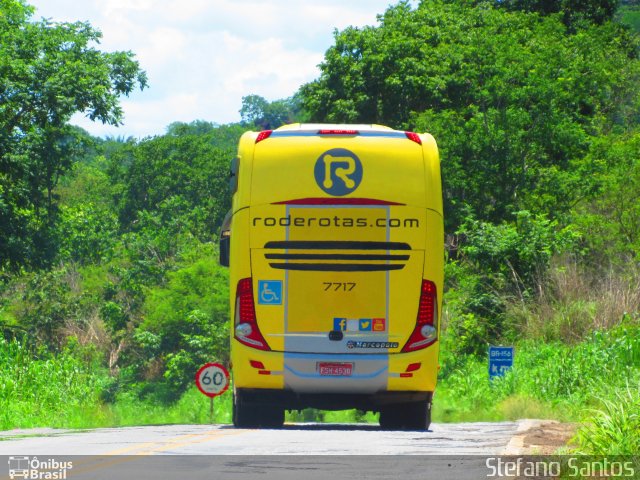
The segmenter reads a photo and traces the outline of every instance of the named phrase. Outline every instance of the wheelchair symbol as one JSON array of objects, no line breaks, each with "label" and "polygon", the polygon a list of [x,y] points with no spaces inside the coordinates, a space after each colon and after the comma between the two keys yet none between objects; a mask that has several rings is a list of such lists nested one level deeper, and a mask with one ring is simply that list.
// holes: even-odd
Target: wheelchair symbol
[{"label": "wheelchair symbol", "polygon": [[268,285],[266,285],[262,291],[261,294],[261,298],[262,302],[267,303],[279,302],[279,298],[278,296],[274,291],[270,290]]},{"label": "wheelchair symbol", "polygon": [[282,281],[273,281],[269,280],[267,281],[259,281],[259,294],[258,303],[265,305],[282,305]]}]

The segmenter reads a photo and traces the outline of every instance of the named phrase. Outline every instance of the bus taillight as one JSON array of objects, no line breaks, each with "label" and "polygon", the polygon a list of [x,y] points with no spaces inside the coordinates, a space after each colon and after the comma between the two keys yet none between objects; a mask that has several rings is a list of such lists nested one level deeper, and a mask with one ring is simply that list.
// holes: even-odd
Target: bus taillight
[{"label": "bus taillight", "polygon": [[422,280],[421,293],[415,327],[409,339],[403,348],[401,352],[409,352],[425,348],[434,343],[437,339],[437,295],[436,286],[434,282],[427,280]]},{"label": "bus taillight", "polygon": [[234,336],[236,339],[247,346],[261,350],[270,350],[258,327],[254,303],[252,282],[252,278],[244,278],[239,281],[237,286],[236,295],[235,323]]},{"label": "bus taillight", "polygon": [[422,141],[419,134],[412,132],[405,132],[406,137],[410,140],[420,145],[422,145]]},{"label": "bus taillight", "polygon": [[260,132],[259,132],[257,137],[255,141],[256,144],[270,137],[273,132],[272,130],[264,130]]}]

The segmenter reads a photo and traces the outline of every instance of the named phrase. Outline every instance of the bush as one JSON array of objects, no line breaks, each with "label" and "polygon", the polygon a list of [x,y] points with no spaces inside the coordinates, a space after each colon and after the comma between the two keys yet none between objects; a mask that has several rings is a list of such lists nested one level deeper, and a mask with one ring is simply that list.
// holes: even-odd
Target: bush
[{"label": "bush", "polygon": [[0,430],[41,426],[56,427],[84,426],[88,418],[98,421],[102,414],[99,396],[99,392],[108,379],[106,372],[100,368],[94,355],[86,355],[75,341],[70,341],[63,351],[55,355],[42,351],[35,353],[25,342],[17,340],[7,341],[0,337]]},{"label": "bush", "polygon": [[[640,379],[640,325],[634,324],[592,333],[586,340],[574,345],[567,345],[559,342],[543,343],[538,341],[526,340],[515,343],[514,368],[503,377],[489,382],[487,356],[481,358],[471,355],[461,355],[449,346],[454,339],[445,336],[441,361],[442,365],[436,398],[434,402],[434,418],[439,421],[499,420],[519,412],[541,413],[545,416],[559,419],[582,420],[581,412],[600,402],[599,398],[610,398],[612,392],[623,388],[632,379]],[[590,417],[590,410],[583,414]]]},{"label": "bush", "polygon": [[589,411],[592,416],[590,422],[578,431],[576,438],[579,445],[578,452],[587,454],[628,455],[637,455],[640,450],[640,390],[639,383],[640,377],[636,377],[633,387],[629,384],[623,389],[617,390],[613,397],[599,399],[603,407]]},{"label": "bush", "polygon": [[525,210],[515,213],[516,221],[495,225],[468,217],[458,234],[459,246],[456,260],[447,263],[445,274],[447,289],[444,296],[445,304],[445,320],[449,334],[456,339],[452,346],[456,352],[463,354],[482,354],[488,345],[512,337],[519,326],[507,323],[505,313],[510,302],[523,304],[540,296],[553,255],[572,248],[578,237],[577,233],[569,228],[560,229],[558,224],[541,215],[535,216]]},{"label": "bush", "polygon": [[168,280],[165,286],[152,288],[147,295],[143,309],[145,318],[141,325],[135,331],[132,344],[128,351],[128,360],[135,368],[138,378],[163,384],[159,388],[166,400],[175,400],[190,384],[199,366],[208,361],[216,360],[224,362],[228,361],[228,272],[217,264],[215,248],[211,244],[197,247],[198,252],[184,253],[188,257],[180,268],[168,274]]}]

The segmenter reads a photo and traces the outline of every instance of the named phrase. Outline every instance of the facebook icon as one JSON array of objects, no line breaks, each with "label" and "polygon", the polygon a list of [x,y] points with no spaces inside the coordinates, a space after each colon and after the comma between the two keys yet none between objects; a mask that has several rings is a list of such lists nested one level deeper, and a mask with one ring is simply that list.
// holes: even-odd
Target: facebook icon
[{"label": "facebook icon", "polygon": [[336,331],[346,331],[347,329],[347,319],[345,318],[334,318],[334,323],[333,330]]}]

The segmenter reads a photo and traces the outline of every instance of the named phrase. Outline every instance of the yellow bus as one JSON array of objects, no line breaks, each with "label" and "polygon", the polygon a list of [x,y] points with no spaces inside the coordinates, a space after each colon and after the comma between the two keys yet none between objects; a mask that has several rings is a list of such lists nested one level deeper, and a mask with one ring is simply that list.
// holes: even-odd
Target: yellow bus
[{"label": "yellow bus", "polygon": [[231,168],[232,207],[221,233],[221,264],[230,266],[231,364],[233,375],[233,422],[236,427],[278,427],[284,423],[284,411],[311,408],[330,410],[355,409],[380,413],[380,426],[389,429],[427,430],[431,420],[431,403],[437,380],[439,321],[443,282],[443,216],[439,155],[432,135],[398,131],[379,125],[291,124],[272,131],[248,132],[240,138],[238,155]]}]

